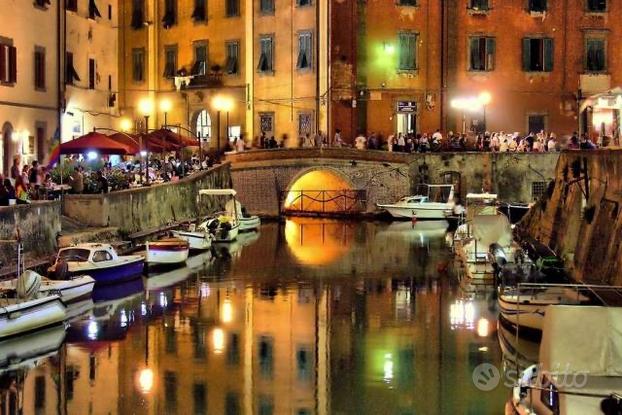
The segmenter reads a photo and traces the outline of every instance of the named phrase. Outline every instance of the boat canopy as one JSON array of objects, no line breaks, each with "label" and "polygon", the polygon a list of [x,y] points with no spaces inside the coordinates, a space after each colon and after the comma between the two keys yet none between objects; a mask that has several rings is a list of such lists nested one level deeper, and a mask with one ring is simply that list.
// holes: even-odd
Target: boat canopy
[{"label": "boat canopy", "polygon": [[493,200],[497,199],[498,195],[497,194],[487,193],[469,193],[466,195],[466,199],[475,201],[476,200],[485,200],[483,201]]},{"label": "boat canopy", "polygon": [[544,370],[563,374],[584,373],[590,376],[622,376],[622,307],[572,306],[548,306],[544,318],[543,335],[540,347],[540,360]]},{"label": "boat canopy", "polygon": [[199,195],[210,195],[215,196],[219,195],[228,196],[236,196],[237,192],[233,189],[203,189],[199,190]]},{"label": "boat canopy", "polygon": [[512,239],[512,233],[511,226],[508,219],[505,215],[475,215],[472,222],[473,235],[477,241],[486,251],[491,244],[496,243],[503,247],[511,245]]}]

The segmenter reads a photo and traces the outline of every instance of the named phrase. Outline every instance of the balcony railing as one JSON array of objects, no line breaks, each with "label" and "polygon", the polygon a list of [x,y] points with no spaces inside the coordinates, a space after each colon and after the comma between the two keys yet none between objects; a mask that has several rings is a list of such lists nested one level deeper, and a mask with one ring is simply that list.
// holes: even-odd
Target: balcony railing
[{"label": "balcony railing", "polygon": [[189,84],[185,87],[186,89],[201,88],[218,88],[223,86],[223,73],[208,73],[203,75],[196,75],[190,80]]}]

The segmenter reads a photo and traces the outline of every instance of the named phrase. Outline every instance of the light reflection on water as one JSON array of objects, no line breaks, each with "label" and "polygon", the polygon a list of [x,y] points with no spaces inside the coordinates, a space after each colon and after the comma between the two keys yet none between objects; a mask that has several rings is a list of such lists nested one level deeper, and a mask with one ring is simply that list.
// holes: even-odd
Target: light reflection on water
[{"label": "light reflection on water", "polygon": [[487,294],[464,294],[445,271],[451,257],[444,243],[444,224],[381,224],[302,219],[281,224],[265,224],[260,235],[247,235],[228,250],[220,250],[217,259],[206,255],[191,258],[187,266],[144,281],[139,280],[97,292],[92,312],[72,323],[59,350],[63,332],[51,330],[8,346],[22,352],[23,363],[14,355],[13,370],[5,370],[0,385],[0,413],[15,413],[19,407],[25,413],[125,414],[194,413],[229,414],[471,414],[501,413],[508,391],[500,387],[491,392],[481,392],[472,385],[471,374],[476,365],[488,361],[500,367],[501,355],[497,341],[494,302]]}]

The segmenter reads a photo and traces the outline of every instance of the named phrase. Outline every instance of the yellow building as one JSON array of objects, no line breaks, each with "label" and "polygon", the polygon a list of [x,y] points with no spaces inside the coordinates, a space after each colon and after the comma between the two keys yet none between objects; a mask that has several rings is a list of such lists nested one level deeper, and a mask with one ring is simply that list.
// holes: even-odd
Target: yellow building
[{"label": "yellow building", "polygon": [[[157,128],[165,124],[179,127],[182,133],[194,134],[202,139],[204,147],[223,148],[227,140],[243,136],[248,146],[253,145],[255,136],[293,137],[283,145],[295,146],[301,133],[314,134],[318,129],[326,131],[325,106],[321,98],[327,89],[325,52],[318,55],[319,50],[326,51],[326,37],[318,40],[318,16],[325,22],[327,18],[322,1],[298,0],[287,2],[280,0],[230,0],[209,3],[205,0],[123,0],[119,2],[120,26],[119,60],[120,106],[122,114],[133,120],[135,129],[140,131],[145,129],[145,115],[149,115],[147,128]],[[151,108],[138,105],[145,98],[154,104]]]}]

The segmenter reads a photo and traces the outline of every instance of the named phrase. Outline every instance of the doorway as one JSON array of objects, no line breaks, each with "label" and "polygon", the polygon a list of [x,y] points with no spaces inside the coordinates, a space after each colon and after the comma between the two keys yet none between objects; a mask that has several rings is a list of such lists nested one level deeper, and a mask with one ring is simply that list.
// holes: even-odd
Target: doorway
[{"label": "doorway", "polygon": [[407,134],[410,133],[416,133],[417,130],[416,125],[416,114],[412,113],[397,113],[397,133]]}]

